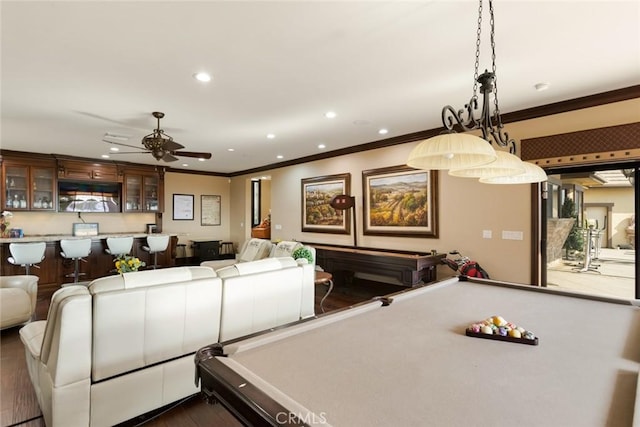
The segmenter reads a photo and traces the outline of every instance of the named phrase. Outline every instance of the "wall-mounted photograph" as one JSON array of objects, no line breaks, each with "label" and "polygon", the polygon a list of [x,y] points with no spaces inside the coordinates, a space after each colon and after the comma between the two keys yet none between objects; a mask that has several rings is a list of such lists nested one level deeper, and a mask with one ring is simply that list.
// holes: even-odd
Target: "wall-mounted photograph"
[{"label": "wall-mounted photograph", "polygon": [[315,232],[341,234],[350,234],[350,210],[336,210],[329,205],[332,198],[338,195],[350,195],[350,173],[333,175],[302,179],[302,232]]},{"label": "wall-mounted photograph", "polygon": [[381,235],[415,237],[437,237],[437,210],[438,193],[437,171],[417,170],[404,165],[363,171],[362,176],[364,201],[363,206],[364,227],[362,232],[366,235]]}]

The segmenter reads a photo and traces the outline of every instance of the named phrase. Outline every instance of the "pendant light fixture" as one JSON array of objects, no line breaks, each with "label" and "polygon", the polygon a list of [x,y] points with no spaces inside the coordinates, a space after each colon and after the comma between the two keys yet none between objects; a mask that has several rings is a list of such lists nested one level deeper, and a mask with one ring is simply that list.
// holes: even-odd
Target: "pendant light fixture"
[{"label": "pendant light fixture", "polygon": [[[493,6],[493,0],[489,0],[490,22],[490,35],[492,58],[492,70],[479,74],[479,64],[483,7],[483,0],[479,0],[479,11],[475,58],[473,95],[464,108],[457,111],[449,105],[445,106],[442,111],[442,120],[445,130],[441,135],[422,141],[412,150],[406,165],[420,169],[447,169],[452,176],[481,178],[481,182],[486,182],[495,177],[500,177],[500,183],[523,183],[540,182],[546,180],[546,175],[540,167],[520,160],[516,155],[516,144],[504,129],[499,111],[495,56],[495,24]],[[474,114],[478,109],[478,84],[482,100],[482,112],[477,119]],[[481,130],[482,137],[456,132],[457,129],[463,132]],[[490,98],[492,92],[494,109],[492,113]],[[499,151],[493,148],[494,142]]]}]

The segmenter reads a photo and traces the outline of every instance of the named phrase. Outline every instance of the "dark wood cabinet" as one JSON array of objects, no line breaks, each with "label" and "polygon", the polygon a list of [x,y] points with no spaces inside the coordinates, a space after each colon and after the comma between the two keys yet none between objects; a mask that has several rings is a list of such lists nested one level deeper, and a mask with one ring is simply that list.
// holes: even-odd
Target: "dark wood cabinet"
[{"label": "dark wood cabinet", "polygon": [[55,162],[51,160],[31,159],[6,159],[2,160],[2,182],[1,201],[3,210],[20,211],[51,211],[55,210],[56,186]]},{"label": "dark wood cabinet", "polygon": [[87,181],[95,181],[122,182],[122,174],[119,172],[118,167],[115,163],[108,163],[89,161],[76,160],[58,159],[58,178],[63,179]]},{"label": "dark wood cabinet", "polygon": [[124,181],[123,185],[124,191],[124,195],[123,212],[150,212],[159,213],[164,211],[164,202],[162,197],[164,190],[164,176],[162,172],[152,168],[149,169],[129,168],[124,169]]}]

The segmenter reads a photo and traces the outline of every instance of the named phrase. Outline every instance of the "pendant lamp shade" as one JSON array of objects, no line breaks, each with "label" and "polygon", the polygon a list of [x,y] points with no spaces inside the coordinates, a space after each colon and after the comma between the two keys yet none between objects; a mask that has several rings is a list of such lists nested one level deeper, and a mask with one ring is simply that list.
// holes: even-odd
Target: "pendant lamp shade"
[{"label": "pendant lamp shade", "polygon": [[480,178],[480,183],[493,184],[526,184],[542,182],[547,180],[547,176],[543,169],[536,165],[528,162],[523,161],[522,164],[525,168],[525,172],[521,174],[508,176],[503,176]]},{"label": "pendant lamp shade", "polygon": [[427,170],[460,169],[469,168],[484,165],[495,161],[497,157],[496,153],[492,146],[485,140],[479,137],[473,135],[458,133],[446,133],[421,141],[410,153],[407,163],[407,165],[414,168]]},{"label": "pendant lamp shade", "polygon": [[496,151],[497,158],[495,161],[488,164],[476,167],[460,169],[452,169],[449,171],[449,175],[458,177],[475,178],[485,178],[501,176],[509,176],[525,173],[525,167],[520,159],[516,156],[505,151]]}]

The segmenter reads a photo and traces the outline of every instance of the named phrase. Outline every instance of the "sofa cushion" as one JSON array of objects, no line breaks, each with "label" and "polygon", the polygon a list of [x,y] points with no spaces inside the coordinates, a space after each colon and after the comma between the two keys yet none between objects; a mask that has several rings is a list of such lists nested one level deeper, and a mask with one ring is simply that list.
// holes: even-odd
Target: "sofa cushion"
[{"label": "sofa cushion", "polygon": [[271,252],[273,245],[269,240],[253,238],[246,242],[242,251],[239,255],[238,260],[241,262],[245,262],[257,260],[262,259],[268,257]]},{"label": "sofa cushion", "polygon": [[294,251],[303,245],[302,243],[294,241],[281,241],[274,247],[270,255],[272,257],[292,257]]}]

